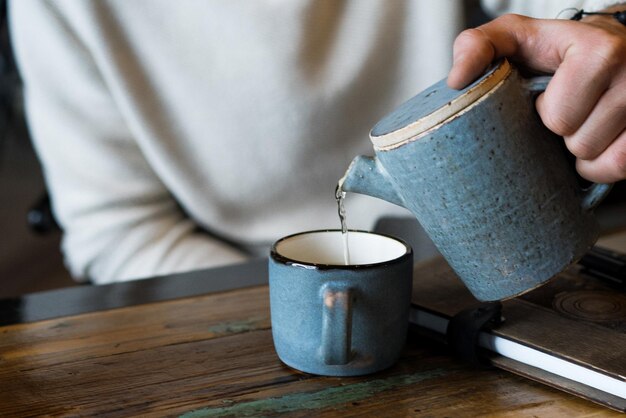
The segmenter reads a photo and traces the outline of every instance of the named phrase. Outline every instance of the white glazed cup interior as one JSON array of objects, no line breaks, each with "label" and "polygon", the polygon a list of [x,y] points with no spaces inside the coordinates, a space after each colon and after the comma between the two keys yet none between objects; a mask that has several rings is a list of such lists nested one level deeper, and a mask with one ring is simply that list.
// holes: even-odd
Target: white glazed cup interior
[{"label": "white glazed cup interior", "polygon": [[[328,230],[324,231],[315,231],[302,233],[286,237],[278,241],[274,246],[275,253],[287,259],[301,263],[320,265],[344,265],[344,247],[342,234],[340,230]],[[349,230],[348,235],[348,245],[350,256],[350,265],[367,265],[385,263],[399,258],[411,251],[410,247],[403,242],[391,237],[370,232]]]}]

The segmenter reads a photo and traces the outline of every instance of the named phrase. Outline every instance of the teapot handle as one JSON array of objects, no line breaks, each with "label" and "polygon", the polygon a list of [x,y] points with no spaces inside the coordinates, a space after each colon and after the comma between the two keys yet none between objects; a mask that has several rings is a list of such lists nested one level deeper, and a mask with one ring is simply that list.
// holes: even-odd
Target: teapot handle
[{"label": "teapot handle", "polygon": [[[613,187],[613,183],[608,184],[602,183],[593,183],[587,188],[583,189],[583,196],[581,204],[582,209],[586,211],[591,211],[606,197]],[[544,91],[552,78],[552,76],[539,76],[524,80],[524,87],[531,93],[538,94]]]}]

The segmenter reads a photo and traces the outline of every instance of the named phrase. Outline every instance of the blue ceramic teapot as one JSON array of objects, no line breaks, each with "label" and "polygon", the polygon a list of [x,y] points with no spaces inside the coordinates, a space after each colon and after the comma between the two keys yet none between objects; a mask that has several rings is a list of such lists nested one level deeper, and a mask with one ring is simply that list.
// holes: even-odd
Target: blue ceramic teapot
[{"label": "blue ceramic teapot", "polygon": [[598,235],[598,225],[591,211],[610,190],[611,185],[597,184],[583,189],[561,139],[543,125],[534,107],[534,98],[547,84],[549,77],[525,79],[505,60],[501,60],[469,86],[460,91],[449,89],[443,79],[403,104],[376,124],[370,133],[376,157],[356,157],[339,183],[340,190],[370,195],[406,207],[414,214],[447,261],[475,296],[481,300],[496,300],[511,297],[537,287],[579,259],[594,243]]}]

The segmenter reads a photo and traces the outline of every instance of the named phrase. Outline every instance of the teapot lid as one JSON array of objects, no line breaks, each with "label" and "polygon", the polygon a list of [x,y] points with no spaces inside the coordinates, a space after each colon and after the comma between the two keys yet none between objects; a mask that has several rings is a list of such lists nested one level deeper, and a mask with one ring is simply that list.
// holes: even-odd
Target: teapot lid
[{"label": "teapot lid", "polygon": [[394,148],[417,138],[421,134],[442,123],[477,101],[507,77],[511,71],[511,67],[506,59],[502,59],[491,66],[484,75],[460,91],[447,87],[446,79],[441,80],[415,96],[387,115],[374,126],[370,132],[370,138],[375,148],[381,150]]}]

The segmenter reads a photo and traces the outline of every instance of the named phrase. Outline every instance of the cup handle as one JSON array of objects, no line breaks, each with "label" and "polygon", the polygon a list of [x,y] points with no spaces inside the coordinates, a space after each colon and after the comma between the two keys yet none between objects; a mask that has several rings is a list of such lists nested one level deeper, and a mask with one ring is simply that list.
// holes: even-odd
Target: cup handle
[{"label": "cup handle", "polygon": [[[583,189],[583,196],[581,204],[581,208],[586,211],[591,211],[606,197],[613,187],[612,183],[608,184],[600,183],[593,183],[587,188]],[[524,85],[525,89],[534,94],[538,94],[544,91],[552,78],[552,76],[539,76],[526,79],[524,79]]]},{"label": "cup handle", "polygon": [[351,350],[353,300],[354,290],[344,285],[335,283],[327,283],[322,290],[322,299],[323,309],[321,349],[324,363],[328,365],[342,365],[346,364],[350,361]]}]

